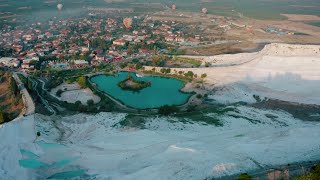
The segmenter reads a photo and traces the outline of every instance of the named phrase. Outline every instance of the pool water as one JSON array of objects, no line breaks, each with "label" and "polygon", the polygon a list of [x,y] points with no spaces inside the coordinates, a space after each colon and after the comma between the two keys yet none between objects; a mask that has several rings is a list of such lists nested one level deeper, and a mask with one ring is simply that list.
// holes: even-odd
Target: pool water
[{"label": "pool water", "polygon": [[114,75],[116,76],[106,75],[101,75],[95,76],[91,78],[91,82],[95,83],[98,89],[106,93],[114,98],[118,100],[127,106],[138,109],[158,108],[165,105],[181,105],[186,103],[191,95],[190,93],[184,93],[179,90],[184,87],[184,82],[173,78],[169,78],[157,76],[152,76],[138,77],[132,72],[132,77],[139,80],[144,81],[151,81],[151,86],[143,89],[137,92],[130,91],[126,90],[122,90],[118,85],[119,82],[125,80],[129,72],[119,72]]},{"label": "pool water", "polygon": [[46,179],[67,179],[76,177],[81,176],[85,174],[85,171],[83,170],[76,170],[74,171],[70,171],[62,172],[54,174],[51,176]]},{"label": "pool water", "polygon": [[24,156],[29,157],[27,158],[34,159],[39,158],[39,156],[31,152],[24,149],[20,149],[20,153]]},{"label": "pool water", "polygon": [[55,162],[50,165],[52,166],[63,166],[69,164],[77,159],[78,158],[69,158],[71,159],[66,159]]},{"label": "pool water", "polygon": [[[67,151],[67,147],[61,144],[49,143],[42,141],[35,142],[44,152],[39,156],[30,151],[24,149],[20,149],[20,152],[23,158],[19,162],[20,167],[31,169],[37,169],[35,170],[41,169],[41,173],[39,170],[39,174],[40,179],[70,179],[81,176],[86,175],[86,171],[74,165],[73,162],[79,159],[79,157],[69,157],[71,156],[63,153]],[[71,167],[73,171],[65,171],[66,169],[70,170]],[[65,159],[63,158],[68,157]]]},{"label": "pool water", "polygon": [[21,167],[28,168],[35,168],[44,167],[48,165],[44,163],[34,159],[22,159],[24,160],[19,160],[19,164]]},{"label": "pool water", "polygon": [[35,143],[37,143],[37,145],[38,145],[43,149],[60,148],[64,147],[64,145],[51,143],[47,143],[43,141],[39,141]]}]

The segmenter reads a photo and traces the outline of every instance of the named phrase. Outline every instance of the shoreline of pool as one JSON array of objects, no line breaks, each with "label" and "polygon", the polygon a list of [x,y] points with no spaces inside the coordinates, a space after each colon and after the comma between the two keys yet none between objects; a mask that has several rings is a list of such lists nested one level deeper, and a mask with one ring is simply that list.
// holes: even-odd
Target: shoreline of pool
[{"label": "shoreline of pool", "polygon": [[[161,106],[154,108],[136,108],[126,104],[126,103],[119,99],[104,91],[99,89],[98,86],[99,85],[91,80],[91,79],[97,76],[105,75],[106,76],[115,76],[115,74],[105,73],[101,74],[96,74],[89,77],[88,76],[88,81],[90,84],[94,89],[95,90],[101,93],[113,101],[121,107],[132,111],[157,111]],[[145,76],[152,77],[164,78],[169,79],[174,79],[183,82],[183,85],[178,89],[179,93],[187,94],[191,94],[190,95],[183,103],[176,105],[171,105],[169,106],[174,106],[180,108],[182,108],[189,104],[193,96],[197,93],[193,92],[195,91],[189,92],[183,90],[186,86],[188,82],[184,81],[181,80],[173,77],[169,77],[157,75],[152,75],[144,74]],[[126,71],[119,71],[117,72],[122,72],[133,73],[136,79],[138,73],[134,72]]]}]

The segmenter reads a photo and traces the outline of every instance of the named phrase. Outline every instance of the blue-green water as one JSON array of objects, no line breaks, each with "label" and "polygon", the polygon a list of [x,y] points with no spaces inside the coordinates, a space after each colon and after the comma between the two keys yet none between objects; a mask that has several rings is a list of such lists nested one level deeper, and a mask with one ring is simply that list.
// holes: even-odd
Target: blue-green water
[{"label": "blue-green water", "polygon": [[43,141],[40,141],[36,142],[37,144],[38,145],[43,149],[59,148],[65,147],[64,146],[60,144],[48,143],[47,143]]},{"label": "blue-green water", "polygon": [[48,165],[44,163],[34,159],[22,159],[24,160],[19,160],[19,164],[21,167],[28,168],[37,168],[46,166]]},{"label": "blue-green water", "polygon": [[39,156],[29,151],[22,149],[20,149],[20,153],[23,155],[28,157],[29,158],[34,159],[39,158]]},{"label": "blue-green water", "polygon": [[[20,149],[20,153],[21,153],[24,159],[19,160],[19,163],[20,167],[31,169],[37,169],[42,168],[40,169],[45,171],[44,172],[48,171],[50,174],[44,173],[42,175],[44,177],[39,179],[71,179],[76,177],[80,177],[84,175],[86,175],[86,171],[82,169],[75,169],[75,168],[71,163],[78,159],[78,157],[69,157],[66,159],[60,159],[64,157],[64,155],[59,155],[62,153],[66,150],[65,146],[61,144],[47,143],[44,141],[39,141],[35,143],[44,150],[44,154],[41,154],[41,157],[30,151],[24,149]],[[55,159],[55,155],[58,160],[58,161],[53,162],[49,163],[50,162],[43,162],[39,160],[42,159]],[[64,168],[71,169],[69,168],[73,166],[72,171],[63,171],[61,172],[61,169],[66,169]]]},{"label": "blue-green water", "polygon": [[110,95],[116,99],[120,101],[126,105],[134,108],[139,109],[158,108],[165,105],[181,105],[187,102],[191,94],[183,93],[179,91],[184,85],[184,82],[173,78],[168,78],[156,76],[147,76],[139,78],[134,75],[132,76],[136,79],[144,81],[151,81],[151,86],[143,89],[138,92],[123,90],[117,85],[119,84],[117,83],[127,78],[128,72],[119,72],[114,76],[104,75],[100,75],[92,77],[91,81],[96,84],[98,89]]},{"label": "blue-green water", "polygon": [[69,158],[71,159],[66,159],[55,162],[50,165],[52,166],[63,166],[69,164],[77,159],[78,158]]},{"label": "blue-green water", "polygon": [[65,179],[72,178],[84,175],[85,173],[85,171],[83,170],[76,170],[74,171],[70,171],[62,172],[54,174],[51,176],[46,179]]}]

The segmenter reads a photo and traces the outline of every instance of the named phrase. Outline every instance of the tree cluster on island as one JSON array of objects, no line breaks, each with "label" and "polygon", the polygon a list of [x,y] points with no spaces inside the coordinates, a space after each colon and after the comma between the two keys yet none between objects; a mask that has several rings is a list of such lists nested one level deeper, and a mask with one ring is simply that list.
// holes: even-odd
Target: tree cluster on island
[{"label": "tree cluster on island", "polygon": [[151,86],[151,82],[141,81],[134,79],[131,75],[131,73],[128,73],[128,75],[126,79],[122,81],[119,82],[118,85],[121,89],[126,90],[134,91],[138,91],[147,87]]}]

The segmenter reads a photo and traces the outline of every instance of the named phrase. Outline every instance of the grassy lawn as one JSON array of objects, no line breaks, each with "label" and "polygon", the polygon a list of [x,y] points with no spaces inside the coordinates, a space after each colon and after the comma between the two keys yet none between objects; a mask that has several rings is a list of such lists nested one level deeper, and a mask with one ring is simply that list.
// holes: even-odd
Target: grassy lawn
[{"label": "grassy lawn", "polygon": [[201,66],[201,61],[199,61],[195,59],[183,57],[176,56],[178,57],[174,57],[172,60],[173,63],[184,64],[189,64],[193,66],[193,67],[197,67]]},{"label": "grassy lawn", "polygon": [[320,27],[320,21],[315,21],[311,22],[307,22],[307,24],[315,26]]}]

